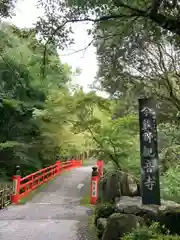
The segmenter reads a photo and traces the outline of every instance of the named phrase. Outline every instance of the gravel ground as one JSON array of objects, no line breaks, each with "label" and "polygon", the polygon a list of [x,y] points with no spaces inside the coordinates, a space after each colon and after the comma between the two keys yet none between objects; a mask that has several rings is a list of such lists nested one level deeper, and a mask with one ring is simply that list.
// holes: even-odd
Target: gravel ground
[{"label": "gravel ground", "polygon": [[83,167],[81,168],[74,169],[61,175],[52,181],[47,187],[42,189],[32,200],[24,205],[13,206],[9,206],[7,210],[0,211],[0,239],[5,240],[76,240],[93,240],[93,238],[88,235],[88,218],[91,214],[90,208],[80,206],[80,199],[88,193],[90,187],[89,178],[92,171],[92,167]]}]

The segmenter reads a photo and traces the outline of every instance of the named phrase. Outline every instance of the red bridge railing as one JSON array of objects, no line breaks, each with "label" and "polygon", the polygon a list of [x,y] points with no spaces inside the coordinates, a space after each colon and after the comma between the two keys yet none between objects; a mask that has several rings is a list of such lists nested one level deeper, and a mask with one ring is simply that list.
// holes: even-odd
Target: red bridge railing
[{"label": "red bridge railing", "polygon": [[21,177],[19,171],[19,169],[17,169],[16,175],[13,176],[13,192],[11,198],[12,203],[17,204],[22,198],[26,196],[32,191],[44,183],[49,181],[49,180],[63,172],[63,171],[72,169],[73,168],[81,167],[82,165],[82,160],[75,160],[73,159],[68,161],[62,162],[58,160],[57,160],[55,164],[45,168],[41,169],[40,170],[22,178]]}]

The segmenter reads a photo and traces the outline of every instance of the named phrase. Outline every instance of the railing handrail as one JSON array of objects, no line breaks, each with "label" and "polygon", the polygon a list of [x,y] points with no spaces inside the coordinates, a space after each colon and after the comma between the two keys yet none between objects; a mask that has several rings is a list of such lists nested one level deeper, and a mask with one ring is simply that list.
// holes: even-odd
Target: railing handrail
[{"label": "railing handrail", "polygon": [[[30,177],[31,177],[37,174],[52,168],[57,166],[57,163],[54,164],[49,166],[41,169],[24,177],[20,179],[22,180],[20,181],[23,181],[29,178]],[[65,165],[68,163],[72,163],[70,162],[74,161],[74,160],[66,160],[68,161],[61,162],[61,166],[62,165],[64,164]],[[78,162],[82,160],[75,160],[77,163]]]},{"label": "railing handrail", "polygon": [[56,167],[57,163],[54,164],[49,166],[41,169],[24,177],[20,179],[22,180],[20,181],[23,181],[30,177],[31,177],[37,174],[47,170],[51,168]]}]

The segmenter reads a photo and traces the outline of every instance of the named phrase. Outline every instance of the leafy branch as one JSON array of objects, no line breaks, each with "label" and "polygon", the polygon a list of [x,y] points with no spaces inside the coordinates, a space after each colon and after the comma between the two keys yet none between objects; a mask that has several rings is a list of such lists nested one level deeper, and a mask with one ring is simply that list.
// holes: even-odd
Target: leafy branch
[{"label": "leafy branch", "polygon": [[112,154],[108,151],[106,150],[102,143],[102,142],[99,141],[95,136],[93,132],[90,127],[87,127],[87,129],[90,133],[92,136],[92,137],[97,144],[101,147],[102,150],[103,148],[103,152],[108,155],[113,162],[114,162],[117,167],[117,169],[122,170],[122,168],[120,166],[118,161],[116,157],[112,156],[114,155]]}]

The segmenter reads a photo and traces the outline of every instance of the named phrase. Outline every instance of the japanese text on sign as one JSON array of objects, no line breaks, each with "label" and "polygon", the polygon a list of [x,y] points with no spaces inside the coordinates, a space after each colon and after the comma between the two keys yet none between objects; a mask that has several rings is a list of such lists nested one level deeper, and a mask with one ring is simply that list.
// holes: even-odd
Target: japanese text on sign
[{"label": "japanese text on sign", "polygon": [[154,157],[155,155],[155,153],[154,153],[152,148],[150,147],[144,146],[143,149],[143,154],[142,152],[144,158],[145,157]]},{"label": "japanese text on sign", "polygon": [[97,195],[97,182],[96,181],[92,181],[92,197],[96,197]]},{"label": "japanese text on sign", "polygon": [[12,191],[14,195],[17,193],[17,179],[13,179],[13,187]]},{"label": "japanese text on sign", "polygon": [[158,155],[157,136],[156,113],[156,103],[153,98],[144,98],[139,100],[139,113],[140,135],[140,142],[141,164],[141,172],[142,200],[142,204],[155,204],[160,205],[160,193],[159,178]]},{"label": "japanese text on sign", "polygon": [[144,181],[144,185],[146,186],[148,190],[152,191],[154,186],[156,183],[155,178],[154,178],[149,175],[148,175],[147,179]]},{"label": "japanese text on sign", "polygon": [[153,136],[152,132],[149,132],[147,131],[143,133],[143,139],[145,142],[152,143]]},{"label": "japanese text on sign", "polygon": [[154,120],[156,117],[156,115],[155,110],[154,112],[151,108],[145,107],[140,111],[144,114],[145,118],[146,117],[150,115],[151,115]]},{"label": "japanese text on sign", "polygon": [[144,119],[142,124],[143,126],[142,125],[142,130],[149,130],[147,129],[151,128],[151,121],[150,123],[149,119]]},{"label": "japanese text on sign", "polygon": [[151,160],[146,160],[146,161],[143,167],[147,174],[148,173],[153,173],[151,172],[155,171],[155,166]]}]

